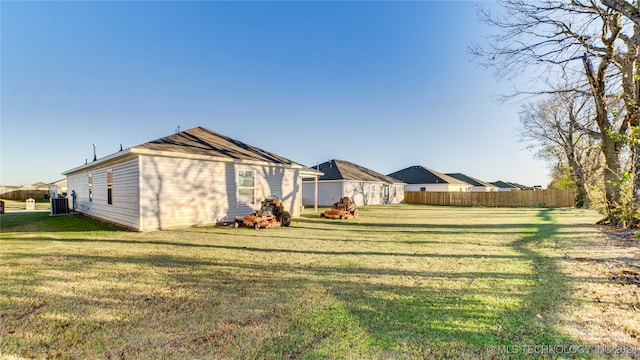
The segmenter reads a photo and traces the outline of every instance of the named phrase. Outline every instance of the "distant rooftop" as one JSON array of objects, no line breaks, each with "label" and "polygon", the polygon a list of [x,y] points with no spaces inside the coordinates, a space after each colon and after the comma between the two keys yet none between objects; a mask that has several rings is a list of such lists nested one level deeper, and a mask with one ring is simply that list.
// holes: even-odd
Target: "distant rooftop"
[{"label": "distant rooftop", "polygon": [[408,184],[438,184],[465,185],[470,185],[465,182],[452,177],[422,166],[412,166],[387,175]]},{"label": "distant rooftop", "polygon": [[477,187],[490,187],[495,188],[496,186],[490,183],[479,180],[476,178],[460,173],[447,173],[446,175],[450,176],[459,180]]},{"label": "distant rooftop", "polygon": [[324,175],[319,177],[318,180],[348,180],[373,182],[396,183],[402,183],[399,180],[347,161],[333,159],[313,167],[313,168],[324,173]]}]

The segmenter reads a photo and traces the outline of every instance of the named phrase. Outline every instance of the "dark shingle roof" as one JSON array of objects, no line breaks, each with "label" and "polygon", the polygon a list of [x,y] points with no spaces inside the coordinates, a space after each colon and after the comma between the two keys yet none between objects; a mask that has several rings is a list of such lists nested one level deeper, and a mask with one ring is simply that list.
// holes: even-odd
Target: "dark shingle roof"
[{"label": "dark shingle roof", "polygon": [[227,158],[245,160],[263,161],[271,163],[278,163],[291,165],[296,163],[286,158],[266,151],[201,127],[197,127],[133,147],[161,151],[165,151]]},{"label": "dark shingle roof", "polygon": [[526,186],[518,183],[510,182],[506,182],[509,184],[513,186],[522,190],[531,190],[532,188],[533,187]]},{"label": "dark shingle roof", "polygon": [[427,168],[420,166],[412,166],[387,175],[408,184],[441,184],[464,185],[468,185],[467,183],[452,177]]},{"label": "dark shingle roof", "polygon": [[461,173],[447,173],[446,175],[450,176],[459,180],[478,187],[495,187],[495,185],[479,180],[473,177],[471,177]]},{"label": "dark shingle roof", "polygon": [[502,181],[494,181],[496,182],[491,182],[489,183],[500,188],[516,189],[518,187],[512,184]]},{"label": "dark shingle roof", "polygon": [[341,160],[331,160],[313,167],[315,169],[325,173],[317,180],[344,180],[365,181],[391,183],[398,183],[402,182],[393,178],[355,164]]}]

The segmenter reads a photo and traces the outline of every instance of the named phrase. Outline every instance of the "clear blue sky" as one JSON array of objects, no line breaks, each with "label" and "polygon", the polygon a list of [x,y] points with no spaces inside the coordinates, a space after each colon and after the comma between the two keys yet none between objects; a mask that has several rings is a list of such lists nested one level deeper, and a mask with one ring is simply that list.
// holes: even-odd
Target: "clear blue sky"
[{"label": "clear blue sky", "polygon": [[480,42],[491,30],[476,19],[475,2],[122,2],[1,2],[1,149],[0,184],[25,185],[39,181],[50,182],[63,178],[62,172],[91,161],[95,142],[99,157],[161,137],[199,125],[309,166],[332,159],[346,160],[385,174],[418,164],[442,172],[459,172],[487,181],[502,180],[547,187],[549,170],[517,139],[518,105],[498,105],[494,96],[509,92],[513,85],[493,79],[491,72],[474,64],[466,48],[473,42]]}]

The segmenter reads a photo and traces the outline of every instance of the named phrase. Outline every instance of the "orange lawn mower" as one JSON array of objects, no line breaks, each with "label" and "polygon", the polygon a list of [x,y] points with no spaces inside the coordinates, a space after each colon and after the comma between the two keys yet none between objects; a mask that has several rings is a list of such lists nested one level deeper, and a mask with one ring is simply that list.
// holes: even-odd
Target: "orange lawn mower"
[{"label": "orange lawn mower", "polygon": [[289,226],[292,218],[289,212],[285,211],[280,199],[273,195],[271,195],[262,201],[260,210],[256,210],[252,214],[244,216],[236,216],[235,218],[234,227],[239,227],[241,225],[248,227],[252,227],[256,229],[277,227],[280,226]]},{"label": "orange lawn mower", "polygon": [[322,218],[341,219],[347,219],[354,218],[358,217],[359,213],[358,207],[356,205],[349,197],[342,197],[340,201],[333,204],[331,209],[325,210],[321,215]]}]

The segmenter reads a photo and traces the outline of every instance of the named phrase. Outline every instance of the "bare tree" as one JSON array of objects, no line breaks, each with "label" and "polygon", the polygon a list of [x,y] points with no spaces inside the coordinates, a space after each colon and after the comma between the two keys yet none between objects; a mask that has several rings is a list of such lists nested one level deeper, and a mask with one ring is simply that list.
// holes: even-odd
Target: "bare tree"
[{"label": "bare tree", "polygon": [[593,147],[590,137],[594,137],[593,124],[589,106],[590,104],[589,98],[568,93],[561,92],[548,95],[546,99],[533,103],[523,105],[520,112],[520,135],[522,140],[531,143],[530,147],[538,149],[539,156],[550,160],[556,168],[555,174],[562,174],[565,163],[570,170],[571,178],[576,188],[576,205],[580,207],[588,206],[589,202],[587,177],[585,165],[591,162],[586,157],[598,156],[599,151],[594,154]]},{"label": "bare tree", "polygon": [[615,10],[619,12],[637,25],[640,25],[640,19],[639,2],[637,1],[633,4],[624,0],[602,0],[602,3],[608,7]]},{"label": "bare tree", "polygon": [[483,65],[494,68],[498,77],[515,76],[530,70],[536,71],[541,82],[534,84],[542,87],[524,92],[520,89],[517,94],[534,94],[539,95],[558,92],[555,88],[543,87],[559,78],[577,79],[579,74],[583,81],[574,84],[573,89],[567,90],[591,94],[594,117],[600,136],[600,144],[604,158],[604,182],[607,213],[611,214],[619,199],[619,189],[616,185],[621,177],[620,154],[626,143],[625,137],[633,124],[630,117],[624,117],[624,121],[618,122],[613,121],[612,111],[609,107],[609,98],[619,96],[621,75],[623,71],[616,60],[629,53],[620,46],[625,36],[630,30],[629,23],[622,14],[622,10],[628,10],[635,15],[634,8],[628,9],[625,3],[615,0],[609,0],[610,4],[619,7],[614,8],[596,0],[572,1],[549,0],[545,1],[505,0],[499,2],[503,13],[493,15],[485,10],[480,10],[481,18],[498,30],[498,34],[491,37],[487,46],[477,46],[471,49],[471,53],[479,57]]},{"label": "bare tree", "polygon": [[632,159],[632,164],[630,172],[634,175],[633,191],[634,203],[634,213],[640,206],[640,139],[638,130],[640,118],[640,0],[636,0],[634,4],[618,0],[602,1],[608,6],[618,11],[632,23],[628,26],[634,30],[620,33],[620,38],[622,43],[614,60],[621,73],[621,96],[624,101],[624,121],[628,122],[632,130],[629,136],[629,145],[631,149]]}]

